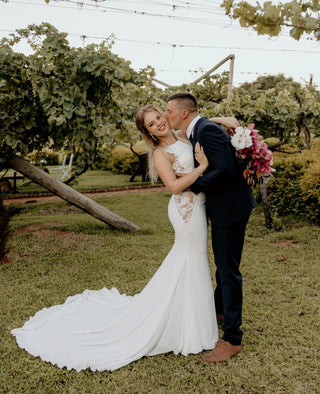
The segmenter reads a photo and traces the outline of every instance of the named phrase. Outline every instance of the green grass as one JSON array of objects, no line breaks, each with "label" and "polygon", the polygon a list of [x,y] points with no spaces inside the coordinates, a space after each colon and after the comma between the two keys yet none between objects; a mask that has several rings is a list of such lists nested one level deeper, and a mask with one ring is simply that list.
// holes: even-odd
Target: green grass
[{"label": "green grass", "polygon": [[[96,170],[89,170],[68,185],[79,191],[86,190],[114,188],[150,184],[147,182],[142,182],[142,177],[139,175],[135,177],[134,182],[130,182],[130,175],[119,174],[115,174],[110,171]],[[28,177],[23,180],[17,180],[17,194],[45,193],[50,191],[35,183],[32,183],[25,185],[29,181]],[[9,193],[0,193],[1,196],[17,196],[11,192]],[[13,176],[13,170],[9,170],[6,176]],[[0,174],[0,181],[3,174],[4,176],[4,170]]]},{"label": "green grass", "polygon": [[[66,371],[33,357],[17,346],[10,330],[21,325],[38,310],[64,301],[66,297],[90,289],[115,286],[122,292],[133,295],[144,287],[172,246],[174,235],[167,217],[169,195],[166,191],[115,195],[96,199],[103,205],[142,227],[143,231],[135,233],[116,231],[64,202],[11,206],[11,235],[9,243],[11,263],[0,266],[1,310],[0,333],[0,392],[11,393],[237,393],[320,393],[320,379],[319,373],[320,357],[320,267],[319,228],[289,218],[276,220],[274,231],[264,228],[263,214],[260,208],[256,209],[248,224],[242,267],[244,286],[244,309],[243,313],[244,351],[226,363],[215,365],[202,363],[201,354],[186,356],[167,354],[144,358],[114,372]],[[214,266],[212,254],[209,249],[210,266],[214,274]],[[28,224],[30,231],[21,231]]]}]

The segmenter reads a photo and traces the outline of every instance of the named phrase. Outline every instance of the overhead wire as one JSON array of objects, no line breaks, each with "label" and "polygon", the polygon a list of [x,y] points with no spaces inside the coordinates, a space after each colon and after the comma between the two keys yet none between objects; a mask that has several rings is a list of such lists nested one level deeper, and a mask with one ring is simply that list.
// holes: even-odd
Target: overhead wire
[{"label": "overhead wire", "polygon": [[[37,3],[30,1],[29,2],[17,0],[0,0],[7,3],[27,5],[31,6],[54,7],[65,9],[75,8],[84,11],[109,12],[121,13],[139,16],[148,17],[166,18],[167,19],[174,20],[182,22],[195,23],[201,24],[227,27],[233,29],[244,30],[240,26],[234,25],[232,19],[229,19],[229,23],[226,23],[226,16],[221,10],[209,13],[216,15],[216,19],[211,19],[200,17],[189,17],[170,14],[165,14],[135,9],[131,9],[107,6],[103,4],[105,0],[99,2],[93,1],[88,2],[76,0],[53,0],[47,4],[42,1]],[[208,16],[208,10],[201,10],[195,7],[194,11],[203,12]],[[68,3],[75,7],[71,7],[64,5],[62,6],[57,3]],[[125,2],[129,0],[121,0]]]},{"label": "overhead wire", "polygon": [[[120,38],[115,36],[111,39],[116,42],[121,42],[137,44],[157,46],[166,46],[174,48],[183,48],[206,49],[218,49],[241,50],[258,51],[283,52],[302,53],[319,54],[320,50],[318,51],[303,50],[299,49],[277,48],[253,47],[232,46],[214,45],[192,44],[186,44],[163,42],[157,41],[139,40]],[[82,39],[83,41],[87,39],[100,40],[105,40],[109,38],[105,36],[94,36],[83,34],[68,33],[68,36]],[[14,33],[14,30],[0,29],[3,32]]]},{"label": "overhead wire", "polygon": [[[226,27],[233,29],[244,29],[239,26],[233,25],[231,19],[228,25],[225,20],[226,15],[222,12],[219,1],[198,1],[197,3],[177,0],[169,3],[164,0],[151,1],[149,0],[116,0],[117,5],[120,3],[133,4],[136,8],[138,4],[149,5],[172,8],[171,14],[165,14],[157,12],[148,12],[135,9],[136,10],[127,9],[105,5],[106,0],[90,0],[85,3],[85,1],[80,2],[76,0],[53,0],[48,4],[44,4],[43,0],[39,3],[31,1],[27,2],[18,0],[1,0],[15,4],[19,4],[36,6],[66,8],[65,9],[76,8],[82,11],[113,12],[137,15],[148,17],[158,17],[185,22],[208,24]],[[263,48],[228,46],[188,44],[182,44],[154,41],[127,39],[114,37],[114,42],[128,42],[136,44],[169,46],[173,48],[219,49],[261,51],[284,52],[307,53],[320,53],[316,51],[291,49]],[[210,14],[213,18],[191,17],[180,16],[176,13],[179,9],[191,11],[195,11],[201,13]],[[104,40],[109,37],[94,36],[68,33],[69,36],[81,38],[83,41],[87,39],[100,40]],[[108,0],[108,4],[112,3],[114,0]],[[0,31],[8,32],[8,30],[0,29]],[[65,3],[63,6],[58,3]],[[70,3],[71,7],[66,5]]]},{"label": "overhead wire", "polygon": [[[42,1],[40,3],[12,0],[0,0],[6,3],[18,4],[34,6],[51,7],[56,7],[64,9],[70,9],[75,8],[82,11],[112,12],[149,17],[166,18],[172,20],[183,22],[211,25],[233,29],[243,30],[243,28],[236,24],[231,17],[226,23],[226,15],[222,10],[219,3],[213,3],[209,9],[202,9],[199,7],[199,3],[181,2],[188,11],[203,12],[207,15],[210,14],[215,15],[215,19],[211,19],[199,17],[189,17],[170,14],[151,13],[143,10],[114,7],[103,5],[107,0],[89,0],[89,2],[74,0],[52,0],[47,4]],[[168,7],[172,7],[173,3],[165,3],[157,1],[139,0],[141,1],[133,1],[132,4],[136,7],[138,3],[163,6]],[[131,0],[108,0],[108,2],[116,1],[117,5],[120,1],[130,3]],[[300,40],[314,40],[313,38],[307,37],[301,37]],[[58,5],[58,3],[68,3],[72,5],[71,7],[64,5]],[[284,31],[280,33],[283,36],[289,36],[288,32]],[[247,28],[248,31],[253,31],[253,28]],[[180,8],[176,5],[175,12]]]}]

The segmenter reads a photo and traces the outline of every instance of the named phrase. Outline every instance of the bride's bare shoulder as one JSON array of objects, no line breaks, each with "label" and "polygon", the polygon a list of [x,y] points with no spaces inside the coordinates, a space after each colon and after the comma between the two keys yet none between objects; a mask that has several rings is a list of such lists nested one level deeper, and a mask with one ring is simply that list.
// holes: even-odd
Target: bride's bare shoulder
[{"label": "bride's bare shoulder", "polygon": [[167,152],[163,149],[156,149],[154,153],[154,160],[155,164],[167,161],[171,163],[172,165],[173,161],[174,163],[175,157],[172,153]]}]

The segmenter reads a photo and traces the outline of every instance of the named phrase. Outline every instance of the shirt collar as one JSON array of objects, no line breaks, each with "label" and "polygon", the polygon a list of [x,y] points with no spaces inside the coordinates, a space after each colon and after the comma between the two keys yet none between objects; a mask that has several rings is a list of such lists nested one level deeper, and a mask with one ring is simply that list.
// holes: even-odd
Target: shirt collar
[{"label": "shirt collar", "polygon": [[187,129],[187,136],[189,139],[192,134],[193,136],[193,130],[195,125],[200,118],[201,118],[200,115],[197,115],[190,123]]}]

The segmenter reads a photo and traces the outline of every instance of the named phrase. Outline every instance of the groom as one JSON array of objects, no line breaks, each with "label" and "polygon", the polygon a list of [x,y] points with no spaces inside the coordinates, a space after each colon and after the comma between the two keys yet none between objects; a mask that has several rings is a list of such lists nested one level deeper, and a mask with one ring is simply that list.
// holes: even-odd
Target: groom
[{"label": "groom", "polygon": [[[211,223],[212,239],[212,245],[216,267],[215,305],[218,320],[223,320],[223,336],[212,351],[203,357],[204,361],[215,363],[225,361],[242,351],[241,341],[243,333],[240,327],[242,322],[242,277],[239,269],[244,240],[246,226],[252,209],[256,204],[251,191],[237,165],[233,147],[230,142],[230,137],[226,131],[216,123],[204,117],[199,116],[196,98],[188,92],[180,92],[168,96],[166,116],[171,128],[181,130],[189,139],[195,150],[196,141],[202,146],[209,161],[209,166],[205,173],[190,187],[194,193],[205,192],[207,215]],[[236,127],[235,118],[215,118],[217,122],[222,123],[227,127]]]}]

